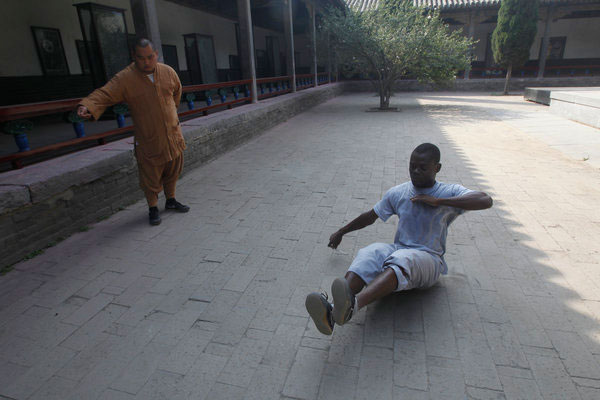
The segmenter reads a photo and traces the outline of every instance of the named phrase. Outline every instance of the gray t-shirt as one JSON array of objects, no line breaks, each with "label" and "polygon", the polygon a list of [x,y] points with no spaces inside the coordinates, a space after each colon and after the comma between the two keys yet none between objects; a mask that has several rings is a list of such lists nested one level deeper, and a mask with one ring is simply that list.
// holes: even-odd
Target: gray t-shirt
[{"label": "gray t-shirt", "polygon": [[445,198],[462,196],[473,191],[456,184],[448,184],[437,182],[431,187],[424,189],[417,188],[409,181],[389,189],[382,199],[374,207],[374,212],[385,222],[394,214],[398,215],[399,219],[394,243],[402,247],[420,250],[439,256],[443,264],[443,274],[447,274],[447,267],[443,259],[446,245],[447,229],[457,216],[461,215],[465,210],[453,207],[445,206],[433,207],[420,202],[414,203],[409,199],[419,194],[429,195],[438,198]]}]

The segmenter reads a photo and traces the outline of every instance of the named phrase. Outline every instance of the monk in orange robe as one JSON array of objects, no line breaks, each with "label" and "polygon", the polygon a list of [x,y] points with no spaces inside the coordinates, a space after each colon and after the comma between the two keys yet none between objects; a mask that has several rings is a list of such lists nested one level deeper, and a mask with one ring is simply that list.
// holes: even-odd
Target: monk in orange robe
[{"label": "monk in orange robe", "polygon": [[135,46],[135,61],[117,74],[104,86],[96,90],[80,102],[77,112],[83,118],[98,120],[107,107],[119,103],[127,102],[134,125],[135,154],[138,166],[140,186],[144,192],[149,206],[149,221],[151,225],[158,225],[161,221],[158,208],[158,194],[164,189],[166,200],[165,209],[180,212],[189,212],[189,207],[178,202],[175,198],[176,183],[183,167],[183,151],[186,147],[181,131],[177,112],[182,92],[182,85],[176,73],[171,67],[158,62],[158,54],[153,45],[148,39],[138,39]]}]

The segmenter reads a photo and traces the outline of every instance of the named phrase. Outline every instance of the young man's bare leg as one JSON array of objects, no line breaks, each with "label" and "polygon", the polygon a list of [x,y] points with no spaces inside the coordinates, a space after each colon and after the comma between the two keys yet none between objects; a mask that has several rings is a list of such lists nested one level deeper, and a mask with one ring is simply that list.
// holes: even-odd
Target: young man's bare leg
[{"label": "young man's bare leg", "polygon": [[359,309],[395,291],[398,286],[398,280],[394,271],[392,268],[386,268],[383,272],[376,277],[363,291],[356,295],[356,307]]},{"label": "young man's bare leg", "polygon": [[336,278],[332,284],[333,305],[332,316],[337,324],[342,325],[350,320],[355,309],[357,310],[374,301],[396,290],[398,283],[394,270],[387,268],[379,275],[365,288],[365,282],[356,274],[350,271],[346,274],[345,279],[340,278]]},{"label": "young man's bare leg", "polygon": [[365,281],[358,275],[352,271],[348,271],[345,275],[345,278],[348,283],[353,294],[355,295],[361,291],[366,285]]}]

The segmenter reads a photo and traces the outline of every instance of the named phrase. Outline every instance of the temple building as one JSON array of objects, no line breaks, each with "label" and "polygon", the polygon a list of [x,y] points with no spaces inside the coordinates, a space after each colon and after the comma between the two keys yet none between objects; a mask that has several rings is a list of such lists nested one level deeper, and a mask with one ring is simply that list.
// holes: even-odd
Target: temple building
[{"label": "temple building", "polygon": [[[247,78],[253,73],[259,78],[285,75],[321,72],[328,69],[326,57],[316,58],[314,34],[319,15],[327,7],[350,7],[361,10],[377,7],[383,0],[98,0],[91,2],[76,0],[3,0],[0,4],[0,24],[5,32],[0,40],[0,106],[79,97],[100,86],[131,61],[131,44],[136,36],[148,36],[156,45],[162,61],[176,69],[184,85],[230,81]],[[524,67],[513,71],[513,75],[523,77],[584,76],[600,73],[600,0],[541,0],[537,35],[530,51],[530,59]],[[415,5],[427,9],[437,9],[451,29],[460,30],[475,41],[472,51],[473,60],[469,70],[460,72],[459,78],[491,78],[504,76],[504,71],[494,63],[490,41],[496,22],[501,0],[413,0]],[[254,59],[254,69],[251,64],[250,51]]]}]

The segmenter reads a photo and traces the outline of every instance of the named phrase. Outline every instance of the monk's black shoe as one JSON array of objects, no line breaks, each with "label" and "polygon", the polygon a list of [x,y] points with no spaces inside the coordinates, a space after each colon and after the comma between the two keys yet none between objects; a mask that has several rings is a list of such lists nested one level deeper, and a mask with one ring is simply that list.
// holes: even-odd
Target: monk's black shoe
[{"label": "monk's black shoe", "polygon": [[149,208],[149,221],[150,225],[158,225],[161,223],[161,219],[159,213],[158,207],[154,206]]},{"label": "monk's black shoe", "polygon": [[306,308],[316,327],[320,332],[326,335],[331,335],[335,324],[332,315],[332,305],[327,300],[327,294],[313,292],[306,297],[305,304]]},{"label": "monk's black shoe", "polygon": [[168,210],[173,210],[182,213],[187,213],[190,209],[190,207],[182,204],[178,202],[175,198],[170,198],[166,200],[165,209]]}]

